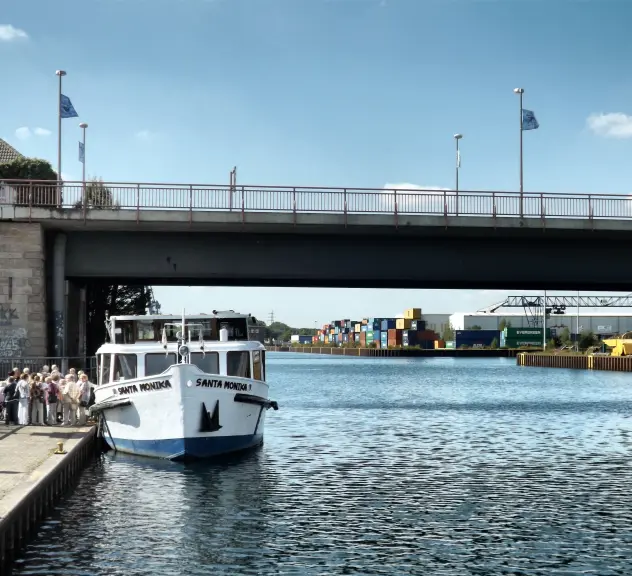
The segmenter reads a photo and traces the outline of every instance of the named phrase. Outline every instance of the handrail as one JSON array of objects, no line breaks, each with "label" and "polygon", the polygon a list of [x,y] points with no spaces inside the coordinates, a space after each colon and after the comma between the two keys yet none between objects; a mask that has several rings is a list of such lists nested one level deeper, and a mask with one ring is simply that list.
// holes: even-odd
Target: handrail
[{"label": "handrail", "polygon": [[[344,188],[302,186],[239,185],[241,222],[247,223],[246,214],[252,212],[269,212],[292,213],[295,222],[297,214],[314,213],[334,213],[343,215],[345,224],[350,214],[394,214],[396,227],[401,218],[411,214],[440,216],[447,220],[475,216],[533,218],[548,220],[552,218],[609,219],[632,219],[632,196],[608,193],[598,194],[527,192],[522,194],[508,191],[446,190],[407,188]],[[135,210],[138,222],[142,211],[149,210],[189,211],[189,221],[193,222],[193,213],[200,211],[234,211],[235,186],[221,184],[179,184],[100,182],[95,193],[81,181],[65,182],[61,184],[48,180],[0,180],[0,206],[29,207],[29,217],[36,217],[31,210],[38,208],[57,210],[80,210],[85,220],[87,211],[106,210]]]}]

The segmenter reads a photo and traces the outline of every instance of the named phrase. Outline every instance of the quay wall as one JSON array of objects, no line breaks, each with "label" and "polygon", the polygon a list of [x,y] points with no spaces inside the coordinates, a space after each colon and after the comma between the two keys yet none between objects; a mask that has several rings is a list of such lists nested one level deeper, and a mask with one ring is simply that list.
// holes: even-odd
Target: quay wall
[{"label": "quay wall", "polygon": [[266,350],[276,352],[287,352],[359,357],[373,358],[378,357],[399,357],[403,358],[420,357],[448,357],[481,358],[514,357],[521,351],[516,349],[432,349],[428,350],[412,348],[390,349],[360,348],[302,346],[298,347],[280,346],[266,346]]},{"label": "quay wall", "polygon": [[26,223],[0,222],[0,359],[30,356],[45,356],[47,352],[47,320],[45,269],[45,239],[41,224]]},{"label": "quay wall", "polygon": [[67,453],[62,455],[51,454],[40,466],[31,473],[27,481],[21,483],[6,494],[0,503],[0,574],[8,573],[10,565],[21,548],[34,535],[39,524],[52,509],[58,500],[72,487],[87,464],[93,457],[97,448],[97,430],[94,425],[84,436],[71,446],[63,445]]},{"label": "quay wall", "polygon": [[537,367],[556,368],[579,369],[632,372],[632,356],[623,357],[586,355],[544,354],[521,353],[517,355],[517,362],[518,366]]}]

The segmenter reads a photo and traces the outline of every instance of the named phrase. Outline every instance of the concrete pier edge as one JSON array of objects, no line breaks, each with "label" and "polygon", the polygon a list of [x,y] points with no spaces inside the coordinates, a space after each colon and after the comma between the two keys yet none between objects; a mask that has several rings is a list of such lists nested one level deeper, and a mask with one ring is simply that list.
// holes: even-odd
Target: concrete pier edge
[{"label": "concrete pier edge", "polygon": [[537,354],[519,353],[516,359],[518,366],[547,368],[559,368],[589,370],[596,370],[626,372],[632,372],[632,356],[601,356],[593,355]]},{"label": "concrete pier edge", "polygon": [[95,452],[97,430],[95,425],[87,432],[78,432],[69,439],[64,439],[64,449],[68,452],[60,456],[52,453],[56,446],[56,438],[51,438],[51,454],[29,475],[28,480],[10,490],[0,502],[0,574],[3,574],[10,564],[14,561],[16,554],[34,533],[42,521],[61,497],[75,481]]}]

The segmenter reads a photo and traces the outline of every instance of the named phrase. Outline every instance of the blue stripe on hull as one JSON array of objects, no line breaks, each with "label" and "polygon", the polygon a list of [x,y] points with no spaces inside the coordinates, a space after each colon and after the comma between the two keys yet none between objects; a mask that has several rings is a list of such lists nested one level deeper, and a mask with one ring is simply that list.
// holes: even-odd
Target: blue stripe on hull
[{"label": "blue stripe on hull", "polygon": [[261,444],[263,440],[263,433],[254,435],[247,435],[216,437],[201,437],[155,440],[128,440],[114,437],[112,442],[106,434],[105,439],[110,448],[123,452],[144,456],[173,459],[203,459],[244,450],[255,447]]}]

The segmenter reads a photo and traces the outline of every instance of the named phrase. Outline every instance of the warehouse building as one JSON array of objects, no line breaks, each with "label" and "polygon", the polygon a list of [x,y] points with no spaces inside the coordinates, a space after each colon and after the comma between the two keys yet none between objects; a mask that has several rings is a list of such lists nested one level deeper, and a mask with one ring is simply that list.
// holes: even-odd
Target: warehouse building
[{"label": "warehouse building", "polygon": [[[498,330],[502,322],[508,323],[515,328],[525,328],[534,326],[534,318],[541,327],[541,318],[523,313],[496,313],[476,312],[474,313],[455,313],[450,316],[450,324],[454,330],[465,330],[479,328],[483,330]],[[596,314],[579,314],[579,332],[590,331],[597,335],[604,337],[621,334],[632,330],[632,313],[613,312],[600,312]],[[551,314],[547,319],[547,328],[551,328],[553,335],[567,327],[573,335],[577,330],[577,315],[570,313],[565,314]]]}]

